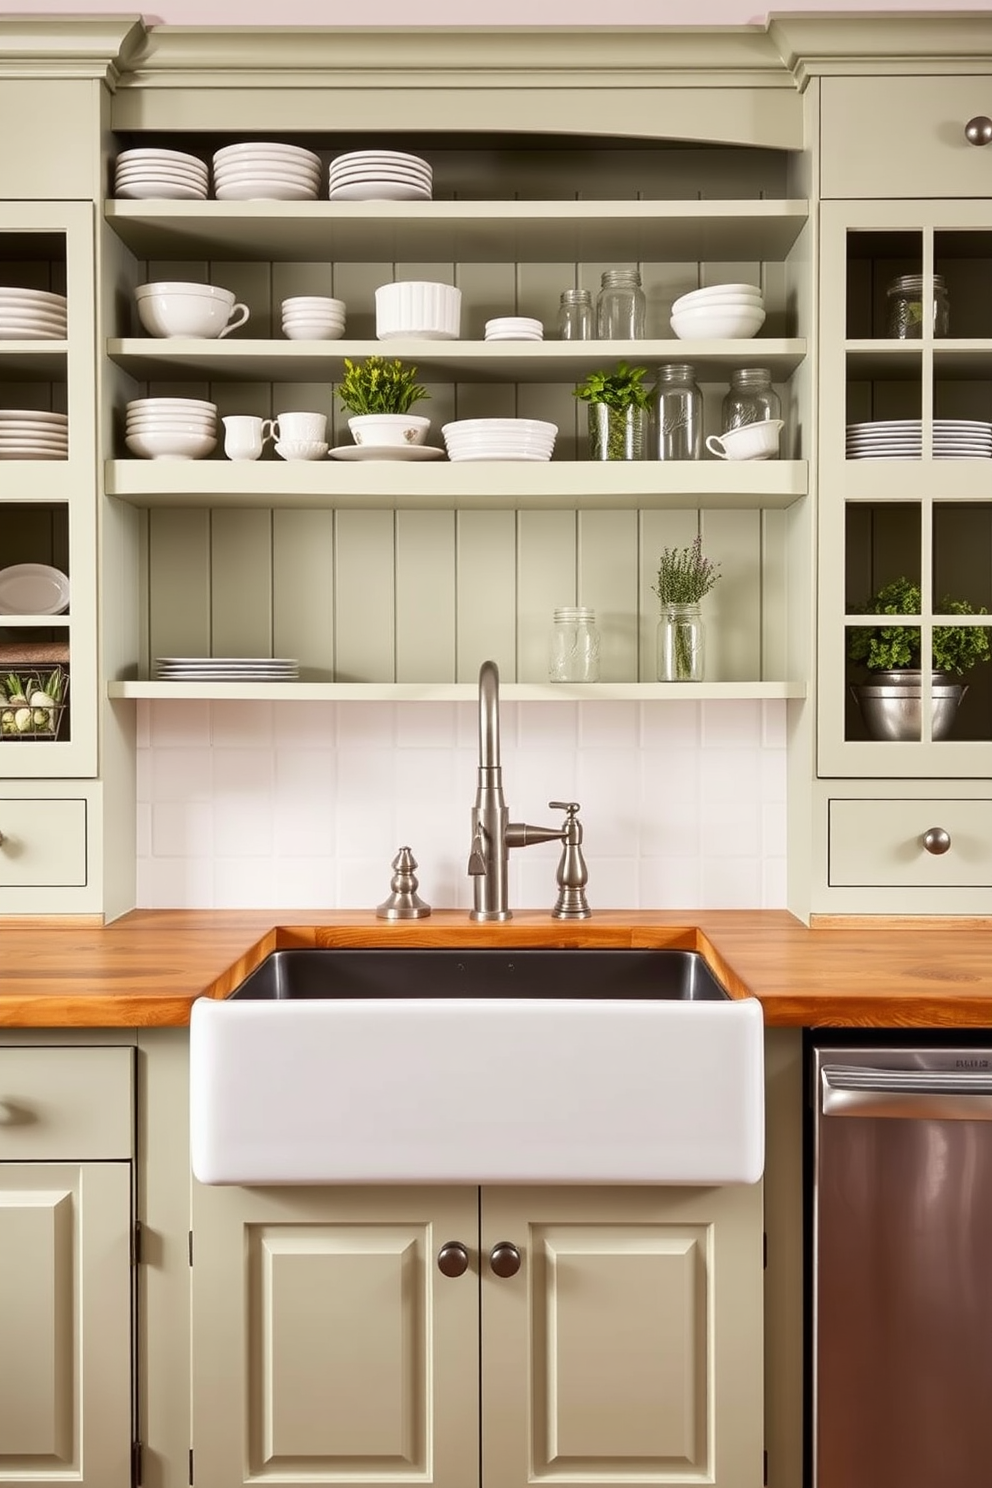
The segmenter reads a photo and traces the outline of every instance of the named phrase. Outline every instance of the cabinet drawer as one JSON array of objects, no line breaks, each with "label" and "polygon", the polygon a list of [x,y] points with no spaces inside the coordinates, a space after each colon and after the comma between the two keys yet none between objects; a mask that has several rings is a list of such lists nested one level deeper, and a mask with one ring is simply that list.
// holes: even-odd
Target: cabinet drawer
[{"label": "cabinet drawer", "polygon": [[822,163],[822,195],[827,198],[989,197],[992,193],[992,145],[977,148],[967,141],[963,128],[970,118],[982,115],[992,117],[992,75],[946,77],[824,78],[821,84]]},{"label": "cabinet drawer", "polygon": [[[992,885],[992,799],[915,799],[877,800],[833,799],[829,804],[829,882],[832,886],[871,887],[978,888]],[[950,837],[950,848],[940,856],[925,849],[922,838],[931,828],[942,828]]]},{"label": "cabinet drawer", "polygon": [[133,1050],[129,1047],[102,1048],[19,1047],[0,1049],[0,1161],[81,1160],[129,1160],[132,1154],[133,1110]]},{"label": "cabinet drawer", "polygon": [[83,887],[87,881],[86,838],[86,801],[82,799],[38,799],[0,798],[0,888]]}]

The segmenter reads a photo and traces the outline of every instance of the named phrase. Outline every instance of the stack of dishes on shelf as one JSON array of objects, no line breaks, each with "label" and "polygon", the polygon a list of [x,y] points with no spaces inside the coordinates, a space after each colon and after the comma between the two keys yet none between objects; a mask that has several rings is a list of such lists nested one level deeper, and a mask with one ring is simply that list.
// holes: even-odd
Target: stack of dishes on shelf
[{"label": "stack of dishes on shelf", "polygon": [[209,184],[208,167],[198,157],[176,150],[141,147],[124,151],[116,157],[114,189],[118,198],[184,200],[205,199],[208,195]]},{"label": "stack of dishes on shelf", "polygon": [[482,418],[456,421],[443,425],[442,430],[450,461],[488,460],[547,461],[551,459],[558,430],[557,425],[549,422],[519,418]]},{"label": "stack of dishes on shelf", "polygon": [[0,339],[29,340],[65,340],[67,333],[67,301],[64,295],[48,291],[13,287],[0,287]]},{"label": "stack of dishes on shelf", "polygon": [[[922,455],[922,422],[918,419],[880,420],[848,425],[846,433],[846,459],[920,459]],[[985,421],[937,418],[933,422],[932,457],[939,459],[992,459],[992,423]]]},{"label": "stack of dishes on shelf", "polygon": [[541,320],[528,317],[510,316],[494,317],[486,322],[484,338],[487,341],[543,341],[544,330]]},{"label": "stack of dishes on shelf", "polygon": [[762,292],[759,287],[744,283],[730,283],[700,289],[683,295],[673,302],[670,322],[672,330],[679,339],[745,339],[755,336],[766,318]]},{"label": "stack of dishes on shelf", "polygon": [[294,681],[299,679],[299,664],[296,659],[288,658],[244,657],[163,657],[155,659],[154,668],[156,679],[166,681],[207,682],[232,681],[268,681],[273,682]]},{"label": "stack of dishes on shelf", "polygon": [[222,147],[213,154],[214,193],[217,200],[274,200],[291,201],[316,199],[320,189],[322,166],[318,155],[300,146],[263,142],[245,142]]},{"label": "stack of dishes on shelf", "polygon": [[68,455],[68,418],[65,414],[36,410],[0,409],[0,460],[65,460]]},{"label": "stack of dishes on shelf", "polygon": [[329,164],[329,200],[350,201],[390,200],[397,201],[430,200],[432,196],[432,168],[428,162],[414,155],[388,150],[365,150],[351,152],[338,156]]},{"label": "stack of dishes on shelf", "polygon": [[213,452],[217,442],[217,407],[214,403],[198,399],[158,397],[136,399],[128,403],[126,413],[125,443],[130,453],[149,459],[199,459]]},{"label": "stack of dishes on shelf", "polygon": [[346,318],[346,306],[344,301],[326,296],[293,296],[281,300],[281,324],[284,335],[289,339],[310,339],[314,340],[339,339],[344,333]]},{"label": "stack of dishes on shelf", "polygon": [[67,575],[55,567],[38,563],[20,563],[0,569],[0,615],[55,615],[64,613],[69,607],[69,580]]}]

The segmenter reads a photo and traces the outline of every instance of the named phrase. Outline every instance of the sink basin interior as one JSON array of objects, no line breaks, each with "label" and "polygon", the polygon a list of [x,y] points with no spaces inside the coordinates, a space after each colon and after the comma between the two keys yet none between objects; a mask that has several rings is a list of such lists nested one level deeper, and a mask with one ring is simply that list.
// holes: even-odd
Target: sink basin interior
[{"label": "sink basin interior", "polygon": [[270,1000],[407,997],[458,998],[637,999],[696,1002],[726,1000],[728,995],[697,951],[677,949],[541,949],[503,950],[488,948],[454,949],[303,948],[273,951],[231,995],[233,999]]}]

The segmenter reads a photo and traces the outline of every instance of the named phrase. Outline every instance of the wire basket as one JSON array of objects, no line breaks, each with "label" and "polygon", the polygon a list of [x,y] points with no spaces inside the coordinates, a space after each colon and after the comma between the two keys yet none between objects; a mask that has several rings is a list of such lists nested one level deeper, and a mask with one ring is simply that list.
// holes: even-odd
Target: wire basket
[{"label": "wire basket", "polygon": [[68,726],[68,671],[62,666],[26,669],[14,666],[0,672],[0,743],[25,742],[35,743],[59,740]]}]

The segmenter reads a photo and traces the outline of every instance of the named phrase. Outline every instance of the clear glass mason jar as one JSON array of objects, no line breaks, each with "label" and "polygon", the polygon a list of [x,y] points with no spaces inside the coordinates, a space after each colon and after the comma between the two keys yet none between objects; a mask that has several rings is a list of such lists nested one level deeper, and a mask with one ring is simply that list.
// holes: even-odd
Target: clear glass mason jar
[{"label": "clear glass mason jar", "polygon": [[596,333],[599,338],[624,340],[639,339],[645,337],[646,299],[642,286],[640,272],[635,268],[615,268],[604,271],[601,276],[601,287],[597,298],[596,321]]},{"label": "clear glass mason jar", "polygon": [[702,457],[703,437],[703,399],[695,380],[694,368],[689,364],[667,364],[659,367],[653,393],[650,440],[648,458],[662,460],[698,460]]},{"label": "clear glass mason jar", "polygon": [[563,683],[591,683],[599,680],[600,658],[600,636],[596,623],[594,609],[586,607],[559,607],[554,610],[553,623],[549,646],[549,681]]},{"label": "clear glass mason jar", "polygon": [[567,289],[561,293],[558,317],[558,328],[560,340],[588,340],[593,338],[594,326],[594,313],[591,292],[587,289]]},{"label": "clear glass mason jar", "polygon": [[657,679],[662,682],[698,682],[704,679],[704,630],[699,604],[668,604],[662,603],[657,631]]},{"label": "clear glass mason jar", "polygon": [[[887,292],[888,302],[887,335],[896,339],[920,339],[923,333],[924,311],[924,283],[922,275],[901,275],[889,284]],[[934,337],[946,337],[949,333],[949,303],[943,275],[933,274],[932,330]]]},{"label": "clear glass mason jar", "polygon": [[644,452],[644,435],[648,420],[647,410],[632,406],[624,409],[614,409],[603,403],[589,403],[588,408],[589,450],[592,460],[641,460]]},{"label": "clear glass mason jar", "polygon": [[739,368],[731,373],[729,390],[723,400],[721,411],[722,433],[760,421],[781,418],[781,401],[771,384],[771,373],[769,368]]}]

